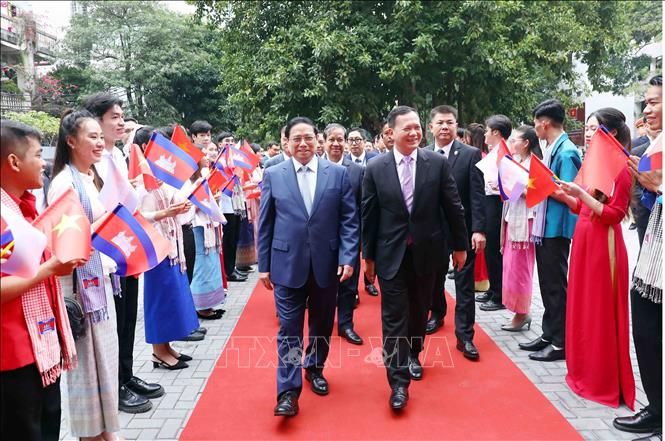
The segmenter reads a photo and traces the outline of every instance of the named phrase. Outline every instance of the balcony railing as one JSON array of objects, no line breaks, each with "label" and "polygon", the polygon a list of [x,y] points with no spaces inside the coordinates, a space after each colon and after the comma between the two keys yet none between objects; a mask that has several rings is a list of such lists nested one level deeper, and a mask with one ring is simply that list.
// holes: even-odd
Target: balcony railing
[{"label": "balcony railing", "polygon": [[55,37],[42,31],[38,30],[36,36],[36,47],[37,51],[50,56],[55,56],[55,49],[57,42]]},{"label": "balcony railing", "polygon": [[14,32],[10,31],[6,29],[1,29],[0,32],[0,38],[4,41],[8,42],[12,44],[17,45],[19,44],[19,40],[18,35]]},{"label": "balcony railing", "polygon": [[26,93],[22,94],[16,94],[1,92],[0,95],[0,111],[5,112],[28,112],[31,108],[31,99],[30,95]]}]

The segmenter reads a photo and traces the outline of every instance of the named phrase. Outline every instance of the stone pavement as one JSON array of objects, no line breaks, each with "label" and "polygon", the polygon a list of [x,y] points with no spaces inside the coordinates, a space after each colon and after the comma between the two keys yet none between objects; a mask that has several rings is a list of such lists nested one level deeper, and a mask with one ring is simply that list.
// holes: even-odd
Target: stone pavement
[{"label": "stone pavement", "polygon": [[[209,333],[203,342],[178,342],[174,344],[177,349],[194,357],[188,369],[177,371],[153,369],[151,361],[151,346],[144,343],[143,315],[141,301],[136,334],[135,357],[135,374],[144,380],[158,382],[164,386],[166,393],[163,397],[153,400],[153,410],[143,414],[133,414],[120,413],[121,435],[129,440],[178,439],[202,392],[219,356],[223,350],[249,298],[257,280],[257,275],[254,271],[246,283],[231,283],[224,309],[227,311],[222,320],[203,322]],[[531,330],[520,333],[511,333],[500,330],[500,326],[512,316],[507,310],[493,312],[477,311],[476,321],[481,327],[582,435],[587,440],[629,440],[636,436],[615,430],[612,426],[612,418],[628,415],[632,412],[624,406],[617,409],[610,408],[581,398],[570,391],[565,382],[566,367],[564,361],[551,363],[540,363],[529,360],[527,352],[519,350],[517,344],[537,337],[540,333],[543,308],[537,280],[534,280],[534,292],[532,306],[533,321]],[[631,272],[635,264],[638,250],[637,234],[624,226],[624,236],[628,249]],[[647,404],[640,380],[631,337],[631,355],[637,388],[636,410]],[[67,419],[66,386],[63,381],[63,421],[60,439],[71,440]],[[454,284],[449,280],[446,287],[454,296]],[[452,320],[450,316],[444,326],[451,326]],[[271,412],[268,407],[256,411]],[[515,428],[517,437],[520,428]]]}]

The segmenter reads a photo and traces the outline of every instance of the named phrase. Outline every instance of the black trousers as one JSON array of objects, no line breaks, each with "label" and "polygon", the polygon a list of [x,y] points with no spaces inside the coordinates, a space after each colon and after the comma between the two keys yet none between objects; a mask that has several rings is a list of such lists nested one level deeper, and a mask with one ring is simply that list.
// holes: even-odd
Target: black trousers
[{"label": "black trousers", "polygon": [[384,355],[384,363],[387,369],[388,381],[392,389],[398,386],[408,386],[410,382],[410,376],[408,370],[408,358],[410,354],[416,356],[422,351],[428,312],[436,279],[436,272],[422,277],[417,275],[413,263],[413,258],[411,250],[407,248],[396,276],[389,280],[378,277],[381,290],[382,328]]},{"label": "black trousers", "polygon": [[47,387],[43,387],[41,377],[35,363],[15,370],[0,372],[0,436],[3,440],[48,441],[57,441],[59,437],[61,417],[61,406],[60,379]]},{"label": "black trousers", "polygon": [[501,220],[503,204],[501,200],[500,196],[486,196],[485,203],[486,225],[486,247],[484,251],[486,262],[490,287],[488,292],[497,303],[502,303],[502,285],[503,259],[500,250],[500,240]]},{"label": "black trousers", "polygon": [[358,288],[360,265],[360,259],[359,257],[352,276],[344,282],[340,283],[338,287],[337,306],[338,333],[341,334],[344,329],[353,328],[353,313],[355,306],[355,297],[358,292]]},{"label": "black trousers", "polygon": [[542,245],[536,246],[536,257],[541,295],[545,311],[543,316],[542,325],[543,333],[542,338],[560,348],[564,348],[565,340],[566,310],[568,261],[571,240],[563,237],[543,238]]},{"label": "black trousers", "polygon": [[235,271],[237,248],[240,232],[241,217],[235,214],[224,214],[228,222],[223,227],[223,253],[224,267],[227,278]]},{"label": "black trousers", "polygon": [[121,386],[127,383],[133,377],[133,354],[138,305],[138,279],[132,276],[128,277],[121,277],[121,296],[113,296],[117,318],[117,328],[119,348],[119,385]]},{"label": "black trousers", "polygon": [[[475,279],[474,275],[475,259],[475,251],[471,249],[467,249],[467,258],[463,267],[459,272],[455,270],[454,279],[456,292],[455,321],[456,337],[463,341],[472,341],[475,334],[474,328],[475,320]],[[442,272],[436,274],[436,280],[432,298],[431,308],[432,316],[439,318],[445,317],[447,310],[447,305],[445,295],[445,289],[446,273]]]},{"label": "black trousers", "polygon": [[631,291],[631,301],[633,336],[637,359],[643,386],[649,403],[647,409],[655,415],[662,416],[662,304],[656,304],[649,300],[641,297],[637,292]]},{"label": "black trousers", "polygon": [[189,283],[191,284],[193,277],[194,267],[195,263],[196,251],[195,240],[191,225],[182,225],[183,239],[183,245],[185,258],[187,267],[186,270]]}]

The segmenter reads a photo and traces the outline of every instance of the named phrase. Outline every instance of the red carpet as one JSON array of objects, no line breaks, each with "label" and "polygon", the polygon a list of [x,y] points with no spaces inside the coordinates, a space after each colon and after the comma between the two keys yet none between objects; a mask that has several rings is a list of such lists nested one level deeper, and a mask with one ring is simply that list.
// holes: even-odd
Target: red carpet
[{"label": "red carpet", "polygon": [[450,314],[443,329],[427,339],[426,352],[420,355],[425,368],[423,381],[411,383],[409,404],[402,414],[393,414],[388,405],[389,390],[385,368],[376,364],[376,356],[380,357],[380,300],[361,291],[361,303],[354,316],[355,329],[365,340],[364,346],[353,346],[335,336],[325,372],[332,392],[326,397],[315,396],[305,380],[300,400],[300,413],[294,418],[275,417],[272,413],[276,400],[276,321],[273,293],[257,285],[182,435],[181,440],[301,439],[364,440],[482,439],[489,440],[563,440],[582,439],[570,424],[478,326],[474,340],[481,354],[480,362],[467,361],[456,348],[452,320],[454,301],[448,297]]}]

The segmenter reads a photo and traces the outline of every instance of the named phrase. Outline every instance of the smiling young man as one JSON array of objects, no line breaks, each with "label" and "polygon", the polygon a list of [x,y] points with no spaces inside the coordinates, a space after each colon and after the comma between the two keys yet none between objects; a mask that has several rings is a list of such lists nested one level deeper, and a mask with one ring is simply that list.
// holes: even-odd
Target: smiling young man
[{"label": "smiling young man", "polygon": [[[423,372],[418,357],[423,348],[428,311],[437,275],[446,272],[449,253],[446,240],[450,239],[454,264],[459,271],[464,266],[468,241],[463,208],[456,187],[451,168],[443,156],[432,151],[418,148],[422,137],[422,130],[418,113],[408,106],[398,106],[389,113],[384,137],[394,138],[394,146],[391,152],[376,157],[366,166],[363,184],[362,219],[362,251],[366,264],[367,277],[371,282],[378,276],[382,297],[382,318],[384,357],[391,393],[389,404],[394,411],[405,407],[408,400],[408,388],[412,377],[422,378]],[[444,224],[449,226],[450,238],[444,229]]]},{"label": "smiling young man", "polygon": [[[317,131],[311,120],[304,117],[297,117],[290,120],[285,129],[293,157],[265,170],[260,206],[258,248],[259,280],[269,290],[274,289],[275,302],[280,324],[278,333],[277,404],[273,411],[275,416],[295,416],[298,412],[298,398],[302,389],[302,367],[306,369],[305,379],[310,382],[312,391],[319,395],[328,395],[329,385],[323,374],[323,368],[328,354],[337,300],[338,285],[351,277],[357,260],[359,241],[359,225],[356,203],[345,167],[334,164],[316,155]],[[304,314],[307,305],[309,318],[309,343],[302,363]]]}]

